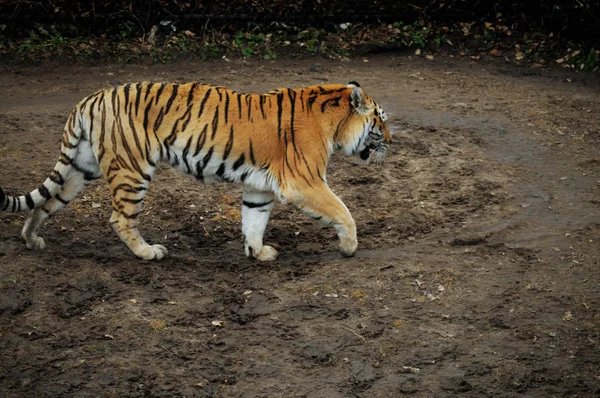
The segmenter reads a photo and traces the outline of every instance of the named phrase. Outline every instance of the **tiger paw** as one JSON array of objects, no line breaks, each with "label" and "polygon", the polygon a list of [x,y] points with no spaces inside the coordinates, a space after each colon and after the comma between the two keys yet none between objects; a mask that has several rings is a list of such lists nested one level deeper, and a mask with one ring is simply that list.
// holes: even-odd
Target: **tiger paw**
[{"label": "tiger paw", "polygon": [[277,250],[270,246],[266,245],[264,245],[261,250],[261,251],[254,257],[260,261],[264,262],[269,261],[273,261],[277,258],[278,254]]},{"label": "tiger paw", "polygon": [[164,246],[156,244],[157,245],[148,245],[135,253],[137,257],[147,260],[159,260],[163,258],[167,255],[168,251]]},{"label": "tiger paw", "polygon": [[345,240],[341,242],[340,243],[339,247],[340,251],[344,257],[351,257],[355,255],[357,249],[358,243],[356,239],[352,240]]},{"label": "tiger paw", "polygon": [[43,238],[38,236],[34,236],[26,241],[26,246],[28,249],[35,250],[41,250],[45,248],[46,244]]}]

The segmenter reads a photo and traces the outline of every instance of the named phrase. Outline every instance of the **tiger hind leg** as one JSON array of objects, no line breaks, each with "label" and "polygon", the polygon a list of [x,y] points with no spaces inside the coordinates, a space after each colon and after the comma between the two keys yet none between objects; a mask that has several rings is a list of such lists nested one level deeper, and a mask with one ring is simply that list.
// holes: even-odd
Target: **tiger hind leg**
[{"label": "tiger hind leg", "polygon": [[244,244],[246,256],[255,258],[261,261],[272,261],[276,259],[278,254],[277,250],[272,247],[267,245],[263,245],[263,237],[270,215],[271,211],[274,206],[274,195],[270,192],[258,192],[246,188],[243,192],[242,219],[242,230],[244,237]]},{"label": "tiger hind leg", "polygon": [[110,220],[111,227],[125,244],[137,257],[148,260],[159,260],[167,255],[167,250],[164,246],[156,244],[152,245],[148,244],[140,234],[137,228],[139,212],[141,212],[143,199],[148,189],[152,172],[144,175],[147,179],[142,178],[139,174],[132,175],[132,173],[126,169],[113,170],[109,180],[109,185],[111,190],[113,210]]},{"label": "tiger hind leg", "polygon": [[76,198],[81,191],[95,178],[94,173],[86,174],[80,171],[72,170],[69,176],[58,193],[42,206],[33,210],[27,219],[22,230],[22,236],[25,240],[27,248],[34,250],[45,248],[46,244],[43,238],[38,235],[38,231],[49,217],[65,206],[71,201]]}]

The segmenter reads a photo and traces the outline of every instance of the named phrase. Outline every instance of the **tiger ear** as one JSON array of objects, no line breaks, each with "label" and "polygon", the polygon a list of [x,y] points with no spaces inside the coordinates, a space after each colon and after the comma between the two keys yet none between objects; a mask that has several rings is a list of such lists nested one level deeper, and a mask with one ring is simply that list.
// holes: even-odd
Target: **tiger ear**
[{"label": "tiger ear", "polygon": [[367,113],[368,109],[365,99],[364,91],[359,87],[354,86],[350,95],[350,100],[353,107],[360,113]]}]

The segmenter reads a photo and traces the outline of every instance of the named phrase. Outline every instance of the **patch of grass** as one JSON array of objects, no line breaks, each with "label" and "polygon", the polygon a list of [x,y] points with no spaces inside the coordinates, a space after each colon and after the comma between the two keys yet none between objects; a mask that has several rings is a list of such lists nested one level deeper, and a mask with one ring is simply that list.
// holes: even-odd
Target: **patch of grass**
[{"label": "patch of grass", "polygon": [[367,296],[366,292],[363,290],[355,290],[350,293],[350,298],[357,301],[364,302]]},{"label": "patch of grass", "polygon": [[166,321],[158,319],[155,319],[150,322],[148,326],[149,330],[153,332],[160,332],[164,331],[167,327]]}]

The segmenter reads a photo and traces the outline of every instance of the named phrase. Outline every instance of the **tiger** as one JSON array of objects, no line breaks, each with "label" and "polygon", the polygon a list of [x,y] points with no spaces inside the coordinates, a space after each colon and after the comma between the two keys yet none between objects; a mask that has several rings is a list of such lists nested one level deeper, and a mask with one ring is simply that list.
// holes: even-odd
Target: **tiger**
[{"label": "tiger", "polygon": [[158,163],[168,164],[204,183],[227,182],[242,186],[242,234],[246,256],[262,261],[274,261],[279,253],[274,247],[263,244],[263,236],[276,199],[283,204],[288,204],[321,223],[336,228],[339,241],[339,250],[343,256],[354,256],[358,246],[356,224],[347,207],[327,185],[326,170],[330,157],[336,151],[374,163],[383,163],[392,140],[386,112],[353,81],[347,84],[326,84],[294,89],[282,88],[263,94],[244,94],[224,87],[193,82],[183,84],[143,82],[126,84],[100,90],[85,98],[72,110],[63,130],[61,152],[55,167],[39,188],[20,196],[7,196],[0,187],[0,210],[14,212],[31,211],[22,228],[22,235],[28,249],[45,249],[46,243],[38,234],[39,229],[50,216],[73,200],[94,180],[105,177],[110,188],[112,211],[109,223],[120,239],[135,256],[147,260],[160,260],[168,254],[164,245],[147,243],[137,228],[143,201]]}]

